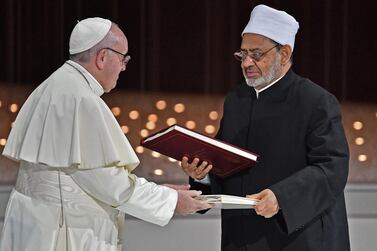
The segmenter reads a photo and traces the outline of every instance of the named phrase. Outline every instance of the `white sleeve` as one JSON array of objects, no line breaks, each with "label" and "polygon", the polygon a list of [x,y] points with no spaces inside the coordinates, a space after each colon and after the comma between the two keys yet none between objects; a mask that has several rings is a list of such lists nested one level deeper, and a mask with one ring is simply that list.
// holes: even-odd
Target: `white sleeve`
[{"label": "white sleeve", "polygon": [[203,179],[199,180],[195,179],[195,182],[201,183],[206,185],[210,185],[211,184],[210,179],[208,173]]},{"label": "white sleeve", "polygon": [[168,187],[155,184],[128,172],[128,170],[120,167],[103,168],[82,170],[78,170],[70,174],[76,183],[86,192],[93,197],[126,213],[146,221],[163,226],[167,224],[173,215],[176,205],[178,196],[176,191]]}]

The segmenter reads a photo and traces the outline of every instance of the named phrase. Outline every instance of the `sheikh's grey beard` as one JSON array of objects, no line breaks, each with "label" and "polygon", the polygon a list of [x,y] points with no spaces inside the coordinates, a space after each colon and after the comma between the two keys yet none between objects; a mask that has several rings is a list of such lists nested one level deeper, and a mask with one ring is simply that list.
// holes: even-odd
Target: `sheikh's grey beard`
[{"label": "sheikh's grey beard", "polygon": [[243,72],[244,77],[247,84],[248,85],[252,87],[257,88],[259,87],[262,88],[265,86],[266,86],[271,83],[274,79],[278,77],[279,71],[280,73],[281,68],[280,64],[281,56],[278,52],[277,55],[273,63],[267,72],[257,79],[248,79],[244,71]]}]

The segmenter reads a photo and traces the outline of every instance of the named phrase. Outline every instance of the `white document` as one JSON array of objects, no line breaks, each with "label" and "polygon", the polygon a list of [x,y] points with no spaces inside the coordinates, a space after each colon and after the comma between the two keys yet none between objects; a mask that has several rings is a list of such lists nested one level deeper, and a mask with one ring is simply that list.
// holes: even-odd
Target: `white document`
[{"label": "white document", "polygon": [[213,205],[215,208],[228,209],[253,209],[254,207],[258,202],[258,200],[255,200],[244,197],[235,196],[229,195],[216,194],[214,195],[201,195],[195,198],[197,199],[208,203]]}]

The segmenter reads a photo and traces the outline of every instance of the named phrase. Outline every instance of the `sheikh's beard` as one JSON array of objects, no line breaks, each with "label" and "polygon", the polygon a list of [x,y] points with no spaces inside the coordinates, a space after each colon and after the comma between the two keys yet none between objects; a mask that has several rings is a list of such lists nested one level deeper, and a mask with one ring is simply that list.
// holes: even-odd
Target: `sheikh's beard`
[{"label": "sheikh's beard", "polygon": [[260,89],[266,86],[272,82],[273,80],[277,78],[281,70],[280,61],[281,57],[278,53],[273,63],[267,72],[257,79],[248,79],[246,76],[245,71],[243,71],[244,77],[247,84],[248,85],[255,88]]}]

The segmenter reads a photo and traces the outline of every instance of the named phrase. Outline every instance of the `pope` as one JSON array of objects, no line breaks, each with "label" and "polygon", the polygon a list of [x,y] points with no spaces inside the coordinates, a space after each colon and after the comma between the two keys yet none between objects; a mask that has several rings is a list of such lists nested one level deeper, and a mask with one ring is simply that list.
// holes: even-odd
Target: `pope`
[{"label": "pope", "polygon": [[116,85],[120,72],[124,71],[131,58],[128,54],[128,40],[119,27],[109,20],[101,18],[89,18],[78,22],[71,33],[69,45],[70,59],[66,62],[35,89],[24,104],[17,117],[8,139],[3,154],[19,163],[19,172],[16,184],[10,196],[5,216],[4,225],[0,242],[0,250],[36,250],[40,251],[59,250],[121,250],[121,241],[124,212],[149,222],[163,226],[167,224],[175,212],[184,215],[212,207],[194,199],[201,192],[188,190],[189,186],[162,186],[145,180],[132,173],[140,162],[109,108],[101,98],[102,93],[111,91]]}]

